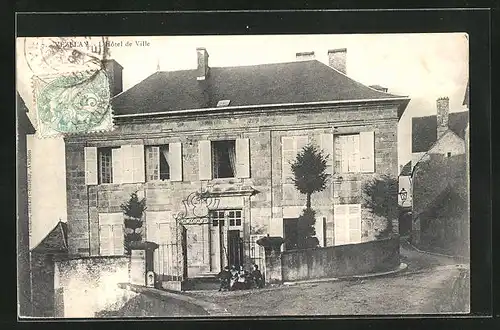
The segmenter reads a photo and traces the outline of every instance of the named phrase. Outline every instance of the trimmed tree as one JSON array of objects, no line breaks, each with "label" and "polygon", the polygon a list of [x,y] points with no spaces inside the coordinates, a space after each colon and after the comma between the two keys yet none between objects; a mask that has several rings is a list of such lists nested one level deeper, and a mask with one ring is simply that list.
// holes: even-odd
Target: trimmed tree
[{"label": "trimmed tree", "polygon": [[125,234],[124,235],[124,245],[126,253],[130,254],[131,250],[131,246],[136,242],[142,242],[142,234],[139,230],[143,225],[143,219],[142,219],[144,212],[146,209],[146,201],[144,198],[140,199],[138,197],[137,192],[133,192],[131,195],[129,200],[125,203],[121,204],[121,208],[125,216],[124,219]]},{"label": "trimmed tree", "polygon": [[372,214],[382,219],[383,223],[383,229],[377,234],[376,238],[380,239],[389,237],[393,230],[393,220],[398,219],[399,212],[398,199],[398,180],[391,176],[385,174],[378,177],[372,178],[363,185],[363,191],[364,207],[371,210]]},{"label": "trimmed tree", "polygon": [[306,207],[298,219],[298,226],[297,230],[298,240],[298,248],[303,249],[315,247],[319,246],[319,241],[315,236],[316,234],[314,226],[315,222],[315,212],[311,207],[311,197],[313,193],[323,191],[327,186],[329,176],[326,172],[328,155],[325,155],[323,151],[313,144],[308,144],[297,154],[296,158],[291,164],[292,172],[294,176],[292,179],[295,186],[298,191],[306,195]]}]

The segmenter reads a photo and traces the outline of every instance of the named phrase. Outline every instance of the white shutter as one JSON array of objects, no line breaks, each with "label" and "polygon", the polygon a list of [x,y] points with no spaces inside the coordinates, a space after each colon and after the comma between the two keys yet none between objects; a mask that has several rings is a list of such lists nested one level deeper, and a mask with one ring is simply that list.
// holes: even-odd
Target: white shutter
[{"label": "white shutter", "polygon": [[374,136],[374,131],[369,132],[361,132],[359,136],[360,144],[359,142],[360,148],[359,146],[360,156],[360,172],[371,173],[375,172],[375,159]]},{"label": "white shutter", "polygon": [[294,158],[301,150],[302,152],[302,148],[306,146],[308,143],[308,136],[296,136],[294,137],[295,141],[295,154]]},{"label": "white shutter", "polygon": [[211,148],[211,142],[208,140],[199,141],[198,146],[199,168],[199,180],[212,180],[212,171]]},{"label": "white shutter", "polygon": [[334,160],[333,162],[334,155],[333,134],[329,133],[325,134],[321,134],[320,137],[320,147],[323,151],[326,157],[327,156],[328,156],[327,161],[327,173],[329,174],[333,174],[333,168]]},{"label": "white shutter", "polygon": [[124,145],[121,147],[122,165],[122,183],[133,183],[134,177],[134,166],[133,153],[133,149],[131,145]]},{"label": "white shutter", "polygon": [[348,173],[349,171],[349,156],[351,152],[351,148],[349,136],[339,136],[341,146],[341,173]]},{"label": "white shutter", "polygon": [[84,147],[85,169],[85,185],[94,185],[98,184],[98,179],[97,156],[98,158],[97,151],[97,147]]},{"label": "white shutter", "polygon": [[113,237],[112,241],[113,247],[113,255],[123,255],[124,253],[124,234],[123,225],[121,224],[115,224],[111,226],[112,228],[112,233]]},{"label": "white shutter", "polygon": [[250,161],[249,138],[243,138],[241,139],[236,139],[236,174],[238,178],[250,178]]},{"label": "white shutter", "polygon": [[112,173],[113,177],[112,178],[112,182],[118,184],[122,183],[122,165],[121,148],[116,148],[112,149]]},{"label": "white shutter", "polygon": [[362,242],[361,241],[361,204],[349,204],[348,207],[348,220],[347,222],[349,226],[349,244],[358,243]]},{"label": "white shutter", "polygon": [[179,142],[169,143],[170,163],[169,162],[170,170],[170,181],[183,181],[182,164],[182,144]]},{"label": "white shutter", "polygon": [[348,205],[344,204],[339,205],[334,205],[334,228],[335,246],[340,245],[349,244],[349,236],[348,213]]},{"label": "white shutter", "polygon": [[111,255],[113,252],[112,230],[112,225],[108,224],[103,224],[99,226],[99,237],[100,255],[105,256]]},{"label": "white shutter", "polygon": [[351,172],[356,173],[360,171],[360,159],[359,154],[360,156],[359,145],[359,135],[357,134],[355,135],[351,135],[350,138],[350,149],[349,172]]},{"label": "white shutter", "polygon": [[145,174],[144,151],[144,145],[132,145],[132,157],[133,171],[133,175],[132,173],[133,178],[132,182],[134,183],[138,183],[146,181],[145,180]]}]

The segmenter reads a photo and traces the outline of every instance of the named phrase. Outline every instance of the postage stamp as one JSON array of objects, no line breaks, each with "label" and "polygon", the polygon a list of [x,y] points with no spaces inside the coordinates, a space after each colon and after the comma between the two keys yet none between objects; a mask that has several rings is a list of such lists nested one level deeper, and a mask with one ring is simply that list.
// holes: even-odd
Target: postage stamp
[{"label": "postage stamp", "polygon": [[33,78],[34,95],[38,126],[38,133],[40,137],[49,137],[58,135],[100,131],[112,128],[112,114],[110,102],[110,95],[108,79],[104,71],[90,72],[92,71],[57,75],[50,77],[45,76]]},{"label": "postage stamp", "polygon": [[33,38],[24,40],[24,57],[31,76],[33,92],[33,104],[36,112],[37,130],[37,136],[43,138],[59,136],[69,134],[87,133],[112,129],[113,125],[109,79],[106,72],[104,62],[109,56],[107,37],[78,37],[66,38]]}]

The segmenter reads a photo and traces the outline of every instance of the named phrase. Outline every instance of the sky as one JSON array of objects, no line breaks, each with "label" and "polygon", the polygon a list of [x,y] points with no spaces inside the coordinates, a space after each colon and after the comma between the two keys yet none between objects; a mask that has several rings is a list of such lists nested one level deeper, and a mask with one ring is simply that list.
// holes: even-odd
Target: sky
[{"label": "sky", "polygon": [[[123,86],[125,91],[155,72],[158,66],[163,71],[194,69],[197,62],[196,47],[205,47],[209,54],[209,66],[214,67],[249,65],[295,61],[295,53],[313,51],[317,60],[328,65],[327,50],[338,48],[347,48],[347,76],[366,85],[381,85],[387,88],[389,93],[411,97],[410,102],[398,125],[398,164],[403,165],[411,159],[411,118],[436,114],[436,98],[447,96],[450,100],[450,112],[463,111],[462,103],[468,78],[468,41],[465,33],[442,33],[434,34],[305,35],[233,36],[173,36],[151,37],[110,37],[109,40],[123,46],[110,46],[110,56],[123,66]],[[31,170],[32,190],[31,197],[32,246],[37,245],[59,220],[66,221],[66,205],[64,143],[61,138],[41,139],[31,137],[27,148],[32,149]],[[32,110],[31,74],[22,55],[23,40],[17,40],[17,86],[28,107]],[[145,41],[150,44],[146,46],[136,45],[135,41]],[[124,46],[126,42],[131,42],[131,46]]]}]

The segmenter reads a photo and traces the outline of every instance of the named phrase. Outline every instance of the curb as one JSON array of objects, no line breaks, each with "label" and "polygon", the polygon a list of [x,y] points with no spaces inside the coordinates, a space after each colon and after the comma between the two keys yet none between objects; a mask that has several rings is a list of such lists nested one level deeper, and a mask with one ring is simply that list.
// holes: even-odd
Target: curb
[{"label": "curb", "polygon": [[389,271],[358,275],[349,276],[334,278],[330,278],[316,279],[296,281],[284,282],[282,284],[288,286],[301,284],[318,283],[327,282],[344,281],[348,281],[366,279],[385,276],[396,274],[405,271],[408,267],[408,265],[404,263],[400,263],[400,265],[395,269]]},{"label": "curb", "polygon": [[412,244],[408,241],[404,242],[409,245],[411,248],[420,253],[436,256],[445,257],[455,260],[462,261],[468,261],[470,260],[466,257],[462,256],[455,256],[443,254],[422,250],[421,250]]},{"label": "curb", "polygon": [[129,290],[134,292],[141,293],[152,294],[156,296],[160,299],[165,298],[169,298],[192,304],[202,308],[204,310],[211,316],[226,316],[231,315],[226,309],[214,303],[208,302],[184,295],[179,294],[169,291],[161,290],[154,288],[142,286],[126,283],[119,283],[118,286],[123,289]]}]

